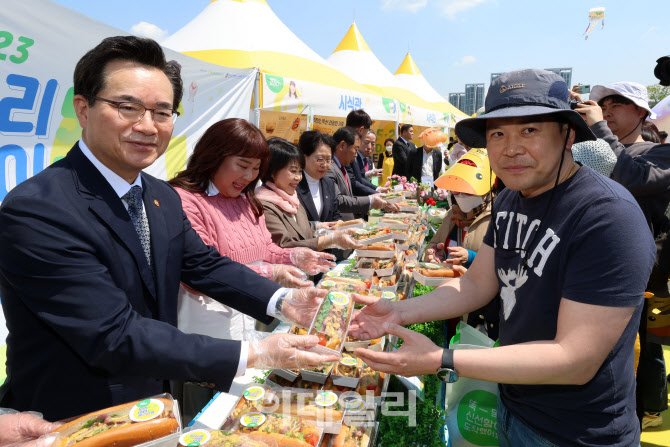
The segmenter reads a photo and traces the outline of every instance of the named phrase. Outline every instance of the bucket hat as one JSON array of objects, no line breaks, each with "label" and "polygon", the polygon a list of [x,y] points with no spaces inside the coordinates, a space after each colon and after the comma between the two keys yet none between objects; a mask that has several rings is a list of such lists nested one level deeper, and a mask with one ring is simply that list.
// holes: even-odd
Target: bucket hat
[{"label": "bucket hat", "polygon": [[568,87],[563,78],[552,72],[536,69],[525,69],[510,72],[502,75],[492,82],[487,94],[485,102],[485,114],[474,118],[465,119],[457,123],[455,130],[462,142],[471,147],[486,147],[486,123],[489,119],[521,117],[543,115],[555,115],[560,116],[569,122],[576,135],[575,142],[595,140],[595,136],[580,114],[570,108]]},{"label": "bucket hat", "polygon": [[625,82],[617,82],[607,85],[609,86],[597,85],[592,87],[589,99],[599,103],[603,98],[614,95],[622,96],[631,101],[637,106],[642,108],[649,112],[649,119],[656,119],[656,115],[651,109],[648,103],[648,93],[646,87],[638,83],[623,81]]}]

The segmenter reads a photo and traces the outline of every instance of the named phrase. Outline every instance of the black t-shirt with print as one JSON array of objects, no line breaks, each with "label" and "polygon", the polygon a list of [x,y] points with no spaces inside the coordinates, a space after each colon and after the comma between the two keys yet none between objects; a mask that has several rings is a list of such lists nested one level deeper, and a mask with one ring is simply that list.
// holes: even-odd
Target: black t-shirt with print
[{"label": "black t-shirt with print", "polygon": [[[518,191],[504,190],[495,201],[493,217],[484,240],[486,244],[495,248],[495,268],[499,283],[502,302],[500,314],[500,342],[502,346],[538,340],[553,340],[556,335],[560,298],[587,304],[614,307],[636,306],[636,310],[624,332],[592,380],[584,385],[500,385],[501,396],[507,408],[529,426],[556,445],[605,446],[630,446],[639,443],[639,426],[635,412],[634,345],[645,288],[654,259],[655,247],[644,216],[632,195],[620,185],[583,165],[573,177],[558,185],[544,222],[540,222],[550,200],[551,190],[531,198],[524,198]],[[528,268],[521,268],[525,248],[529,249]]]}]

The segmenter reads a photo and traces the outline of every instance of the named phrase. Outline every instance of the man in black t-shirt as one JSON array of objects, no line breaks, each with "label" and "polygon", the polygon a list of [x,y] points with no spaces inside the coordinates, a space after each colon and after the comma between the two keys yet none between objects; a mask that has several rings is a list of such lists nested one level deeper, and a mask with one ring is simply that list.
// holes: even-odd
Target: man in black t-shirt
[{"label": "man in black t-shirt", "polygon": [[[403,347],[389,354],[360,349],[355,352],[374,369],[408,376],[436,373],[443,381],[452,382],[460,376],[501,383],[496,417],[500,446],[630,446],[639,444],[640,429],[635,413],[634,343],[646,284],[653,264],[655,247],[650,232],[633,230],[645,227],[645,217],[631,194],[623,186],[573,161],[570,149],[573,143],[596,139],[584,119],[570,108],[567,85],[558,75],[542,70],[518,70],[495,79],[487,95],[485,115],[460,121],[455,128],[459,139],[471,147],[487,147],[492,169],[507,187],[494,202],[492,220],[480,251],[466,274],[419,298],[394,303],[369,297],[364,300],[369,305],[356,315],[351,326],[351,335],[362,339],[378,337],[386,332],[403,338]],[[499,292],[502,299],[500,315],[500,348],[454,351],[436,346],[428,338],[399,326],[463,315],[486,304]]]}]

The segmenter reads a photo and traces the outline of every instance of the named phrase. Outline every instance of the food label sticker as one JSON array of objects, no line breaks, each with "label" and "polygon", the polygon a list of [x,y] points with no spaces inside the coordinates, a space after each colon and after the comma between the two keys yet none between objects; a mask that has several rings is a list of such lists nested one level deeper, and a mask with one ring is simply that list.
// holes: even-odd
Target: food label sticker
[{"label": "food label sticker", "polygon": [[359,234],[364,234],[368,233],[368,230],[364,229],[360,229],[356,230],[356,233]]},{"label": "food label sticker", "polygon": [[396,296],[396,294],[392,292],[388,292],[388,291],[386,292],[382,292],[381,297],[387,299],[394,299]]},{"label": "food label sticker", "polygon": [[[330,280],[326,280],[322,282],[321,285],[325,287],[331,287],[335,285],[336,283],[334,281]],[[331,276],[333,276],[332,274]]]},{"label": "food label sticker", "polygon": [[340,360],[340,363],[346,366],[353,366],[357,365],[357,359],[350,357],[345,357]]},{"label": "food label sticker", "polygon": [[326,276],[334,277],[338,277],[340,276],[340,272],[336,271],[328,271],[330,272],[326,273]]},{"label": "food label sticker", "polygon": [[145,422],[160,416],[163,412],[164,408],[164,404],[162,401],[155,399],[146,399],[133,406],[129,414],[130,419],[135,422]]},{"label": "food label sticker", "polygon": [[349,298],[346,294],[339,292],[331,292],[328,296],[331,301],[333,304],[341,306],[346,305],[349,303]]},{"label": "food label sticker", "polygon": [[353,413],[357,413],[363,411],[365,408],[365,401],[361,399],[357,398],[353,398],[349,400],[348,400],[346,404],[346,410]]},{"label": "food label sticker", "polygon": [[438,265],[431,263],[426,263],[424,264],[425,268],[432,269],[438,269],[442,268]]},{"label": "food label sticker", "polygon": [[265,389],[261,387],[257,386],[256,386],[248,388],[243,394],[246,400],[251,401],[255,401],[259,400],[263,397],[265,393]]},{"label": "food label sticker", "polygon": [[201,429],[195,430],[188,433],[183,434],[179,439],[179,443],[184,446],[189,447],[197,447],[208,442],[211,437],[209,431]]},{"label": "food label sticker", "polygon": [[248,413],[239,421],[243,426],[251,428],[260,426],[265,422],[266,418],[265,414],[259,413]]},{"label": "food label sticker", "polygon": [[317,396],[315,400],[315,404],[323,407],[330,406],[334,405],[338,400],[338,396],[334,393],[330,391],[326,391],[321,393]]}]

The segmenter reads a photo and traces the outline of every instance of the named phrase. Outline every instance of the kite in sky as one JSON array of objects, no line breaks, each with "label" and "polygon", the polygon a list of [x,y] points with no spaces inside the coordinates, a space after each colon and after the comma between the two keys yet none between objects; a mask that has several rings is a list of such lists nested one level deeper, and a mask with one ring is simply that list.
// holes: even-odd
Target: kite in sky
[{"label": "kite in sky", "polygon": [[605,8],[603,7],[590,8],[588,15],[589,19],[589,24],[584,34],[585,36],[585,40],[587,40],[589,36],[588,36],[593,30],[599,21],[602,21],[602,28],[604,28],[604,24]]}]

